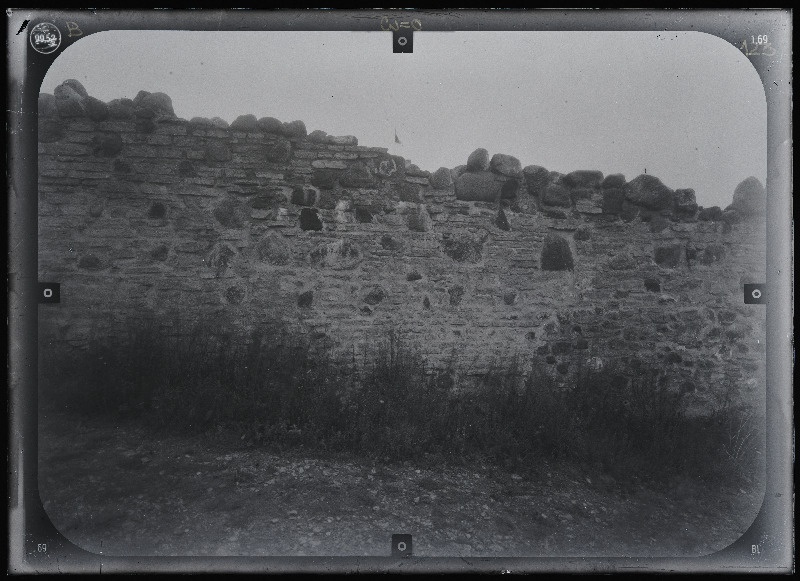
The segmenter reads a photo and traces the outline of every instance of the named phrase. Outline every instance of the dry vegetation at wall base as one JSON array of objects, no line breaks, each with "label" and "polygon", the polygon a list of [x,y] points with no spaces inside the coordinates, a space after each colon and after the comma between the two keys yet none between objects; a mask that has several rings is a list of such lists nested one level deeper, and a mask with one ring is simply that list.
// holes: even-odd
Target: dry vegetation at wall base
[{"label": "dry vegetation at wall base", "polygon": [[376,358],[356,372],[345,362],[336,362],[326,353],[313,353],[304,338],[287,334],[279,324],[244,337],[221,335],[200,326],[181,336],[160,332],[156,326],[134,328],[126,338],[97,339],[83,352],[50,350],[42,362],[41,397],[47,408],[92,420],[131,421],[151,428],[154,434],[192,434],[263,447],[269,450],[302,449],[311,454],[341,453],[386,462],[433,457],[445,463],[491,462],[502,469],[526,474],[542,461],[575,463],[593,471],[609,473],[622,482],[638,479],[663,480],[677,475],[729,483],[753,477],[763,441],[759,426],[746,409],[728,405],[707,416],[689,416],[678,395],[656,385],[657,373],[646,369],[581,370],[571,387],[560,389],[544,371],[523,372],[520,366],[504,366],[489,370],[468,386],[459,385],[457,368],[429,370],[418,351],[393,332],[380,340]]},{"label": "dry vegetation at wall base", "polygon": [[[477,148],[462,166],[427,172],[382,148],[359,146],[356,137],[307,132],[304,123],[244,114],[229,125],[220,119],[178,119],[167,94],[146,93],[105,103],[91,97],[77,81],[69,80],[39,99],[39,280],[61,282],[61,304],[39,306],[41,344],[77,350],[57,364],[50,346],[43,349],[42,371],[68,369],[59,376],[96,394],[81,405],[140,414],[152,422],[203,429],[237,425],[252,439],[304,443],[401,458],[417,446],[489,454],[509,462],[525,462],[526,454],[552,453],[619,466],[628,453],[642,462],[695,471],[705,459],[726,455],[721,434],[736,431],[726,412],[750,406],[758,414],[764,398],[765,320],[763,306],[742,304],[742,285],[765,280],[764,188],[754,177],[743,180],[727,208],[699,208],[692,189],[672,189],[650,174],[633,178],[587,170],[562,174]],[[119,381],[103,375],[100,355],[133,367],[131,357],[157,363],[159,353],[135,337],[146,314],[156,320],[158,346],[175,312],[184,320],[180,344],[164,347],[169,364],[149,365]],[[300,352],[284,358],[285,342],[258,344],[254,338],[275,321]],[[381,346],[392,331],[416,354],[391,373],[392,349]],[[238,361],[259,361],[276,379],[271,384]],[[196,354],[194,341],[208,345],[206,360]],[[348,377],[329,366],[348,361]],[[231,343],[209,347],[227,334]],[[86,398],[77,387],[63,393]],[[477,384],[488,389],[465,396]]]}]

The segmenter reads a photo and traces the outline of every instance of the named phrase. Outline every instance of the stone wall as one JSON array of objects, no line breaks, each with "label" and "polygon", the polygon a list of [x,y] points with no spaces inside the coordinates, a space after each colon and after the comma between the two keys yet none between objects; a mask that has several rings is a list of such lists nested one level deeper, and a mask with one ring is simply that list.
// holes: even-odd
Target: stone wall
[{"label": "stone wall", "polygon": [[585,170],[563,175],[535,166],[523,167],[515,157],[476,150],[462,167],[426,172],[381,148],[359,146],[355,137],[332,137],[319,130],[308,135],[303,123],[244,115],[229,126],[222,119],[177,119],[168,95],[141,92],[136,99],[104,103],[87,95],[80,83],[70,80],[39,100],[39,280],[61,282],[61,304],[40,306],[40,334],[47,340],[82,346],[90,338],[118,332],[140,317],[203,319],[223,329],[248,329],[277,318],[338,354],[360,361],[392,327],[417,344],[434,366],[453,360],[470,375],[519,356],[524,365],[538,364],[566,384],[579,367],[620,364],[661,369],[668,387],[686,392],[687,401],[707,408],[731,392],[749,402],[762,395],[765,328],[764,306],[743,304],[742,283],[765,281],[764,189],[753,177],[740,184],[728,209],[697,207],[693,190],[672,190],[648,174],[632,179]]}]

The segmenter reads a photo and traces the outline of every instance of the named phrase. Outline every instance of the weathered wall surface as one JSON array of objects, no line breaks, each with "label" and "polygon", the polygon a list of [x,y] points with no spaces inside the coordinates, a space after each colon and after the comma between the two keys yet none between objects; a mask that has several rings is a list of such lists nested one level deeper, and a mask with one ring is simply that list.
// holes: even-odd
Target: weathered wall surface
[{"label": "weathered wall surface", "polygon": [[104,103],[88,96],[78,82],[68,80],[51,95],[40,96],[39,144],[39,278],[62,283],[61,304],[40,306],[41,336],[78,345],[103,332],[116,332],[138,316],[178,313],[215,322],[221,328],[250,328],[277,317],[338,353],[360,358],[392,327],[414,340],[434,365],[455,359],[475,374],[516,354],[567,381],[580,365],[620,362],[664,369],[666,381],[700,406],[715,402],[736,385],[746,400],[762,392],[765,314],[762,305],[743,305],[742,284],[765,280],[764,192],[757,182],[745,181],[727,210],[697,208],[692,190],[671,190],[650,175],[632,179],[586,171],[562,175],[534,166],[523,167],[514,157],[475,151],[466,166],[427,173],[382,149],[359,146],[353,137],[330,137],[319,131],[307,136],[304,124],[243,116],[229,126],[220,120],[175,118],[169,98],[157,93]]}]

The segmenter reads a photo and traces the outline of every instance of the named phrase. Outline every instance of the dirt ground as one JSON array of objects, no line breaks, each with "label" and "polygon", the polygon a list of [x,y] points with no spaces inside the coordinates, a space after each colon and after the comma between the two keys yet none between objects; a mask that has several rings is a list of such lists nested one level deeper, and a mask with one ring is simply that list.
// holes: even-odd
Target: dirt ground
[{"label": "dirt ground", "polygon": [[84,421],[50,412],[40,414],[39,488],[43,504],[55,527],[77,546],[103,555],[389,556],[391,534],[412,533],[414,556],[466,557],[555,556],[698,556],[720,550],[739,538],[754,520],[763,499],[762,485],[720,488],[678,478],[661,490],[640,484],[620,484],[608,476],[585,473],[574,467],[542,464],[532,474],[524,477],[486,465],[442,466],[430,460],[383,465],[339,457],[321,457],[297,452],[275,454],[240,442],[234,445],[186,437],[155,437],[140,426]]}]

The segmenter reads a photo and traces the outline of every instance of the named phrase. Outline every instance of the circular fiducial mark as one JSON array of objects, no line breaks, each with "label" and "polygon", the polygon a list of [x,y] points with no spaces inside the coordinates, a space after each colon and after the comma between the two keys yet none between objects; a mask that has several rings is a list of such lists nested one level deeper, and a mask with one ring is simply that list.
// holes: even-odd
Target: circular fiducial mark
[{"label": "circular fiducial mark", "polygon": [[30,33],[30,44],[36,51],[42,54],[50,54],[57,50],[61,43],[61,35],[59,30],[54,24],[47,22],[42,22],[33,27]]}]

